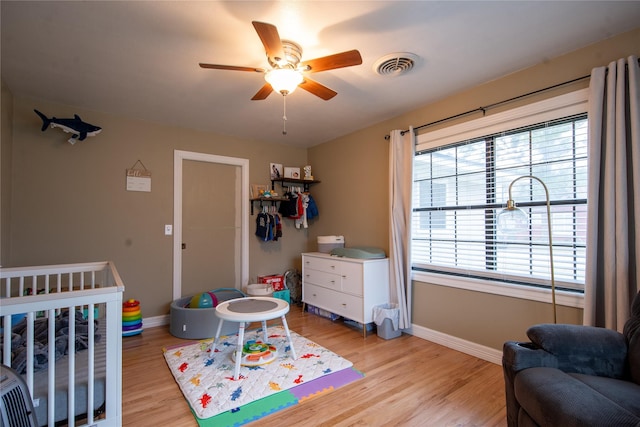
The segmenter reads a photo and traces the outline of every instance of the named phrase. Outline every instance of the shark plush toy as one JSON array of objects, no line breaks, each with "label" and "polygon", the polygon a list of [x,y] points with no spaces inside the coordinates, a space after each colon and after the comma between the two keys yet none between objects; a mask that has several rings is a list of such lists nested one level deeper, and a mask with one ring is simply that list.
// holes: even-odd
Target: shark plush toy
[{"label": "shark plush toy", "polygon": [[54,117],[48,118],[42,113],[39,111],[34,109],[35,113],[42,119],[43,123],[41,130],[44,131],[49,127],[53,128],[57,127],[62,129],[65,133],[71,133],[72,135],[68,142],[74,145],[78,140],[83,141],[88,136],[94,136],[101,132],[102,128],[82,121],[78,115],[74,115],[74,118],[59,119]]}]

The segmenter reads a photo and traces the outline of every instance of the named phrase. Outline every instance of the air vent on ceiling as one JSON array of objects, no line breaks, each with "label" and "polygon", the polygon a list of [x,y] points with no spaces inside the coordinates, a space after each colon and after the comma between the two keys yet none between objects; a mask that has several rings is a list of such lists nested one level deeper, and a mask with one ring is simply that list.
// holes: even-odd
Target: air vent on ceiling
[{"label": "air vent on ceiling", "polygon": [[401,53],[395,53],[384,56],[376,61],[373,67],[376,73],[383,76],[399,76],[408,73],[416,64],[418,56],[410,53],[403,52]]}]

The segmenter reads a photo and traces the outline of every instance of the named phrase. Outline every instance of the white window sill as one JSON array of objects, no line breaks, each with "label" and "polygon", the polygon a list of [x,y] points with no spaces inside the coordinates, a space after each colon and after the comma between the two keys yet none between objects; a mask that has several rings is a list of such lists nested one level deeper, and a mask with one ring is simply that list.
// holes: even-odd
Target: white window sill
[{"label": "white window sill", "polygon": [[[548,303],[551,301],[551,290],[532,286],[526,286],[473,278],[457,277],[441,274],[427,272],[413,271],[411,280],[432,284],[504,296]],[[556,290],[556,303],[559,305],[578,308],[584,308],[584,295],[580,293]]]}]

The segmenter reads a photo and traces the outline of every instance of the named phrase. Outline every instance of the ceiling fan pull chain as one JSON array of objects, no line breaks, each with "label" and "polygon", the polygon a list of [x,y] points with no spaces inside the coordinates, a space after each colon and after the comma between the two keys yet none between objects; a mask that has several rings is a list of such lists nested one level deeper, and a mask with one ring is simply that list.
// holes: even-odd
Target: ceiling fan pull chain
[{"label": "ceiling fan pull chain", "polygon": [[283,130],[282,134],[285,135],[287,135],[286,126],[286,119],[287,121],[286,112],[286,96],[283,95]]}]

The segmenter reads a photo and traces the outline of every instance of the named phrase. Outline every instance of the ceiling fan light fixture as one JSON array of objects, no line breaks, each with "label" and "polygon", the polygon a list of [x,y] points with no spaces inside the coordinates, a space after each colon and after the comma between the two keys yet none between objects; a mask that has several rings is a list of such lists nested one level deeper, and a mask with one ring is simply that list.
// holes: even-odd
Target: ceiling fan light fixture
[{"label": "ceiling fan light fixture", "polygon": [[277,92],[286,95],[292,93],[303,80],[303,76],[299,71],[287,68],[278,68],[268,71],[265,75],[265,79],[272,87]]},{"label": "ceiling fan light fixture", "polygon": [[296,68],[300,61],[302,56],[303,51],[301,47],[296,43],[289,40],[281,40],[282,49],[283,57],[270,57],[268,54],[267,57],[268,61],[273,68],[286,68],[284,67]]}]

